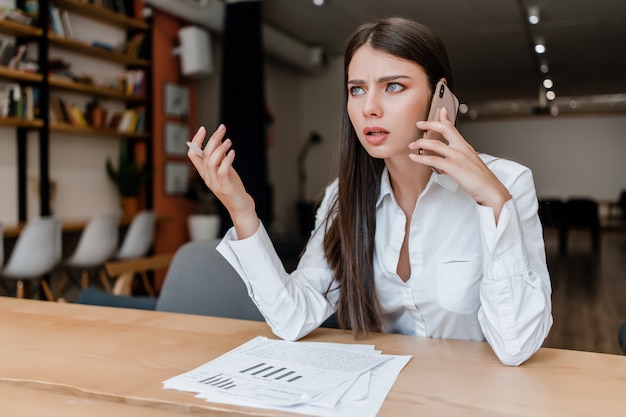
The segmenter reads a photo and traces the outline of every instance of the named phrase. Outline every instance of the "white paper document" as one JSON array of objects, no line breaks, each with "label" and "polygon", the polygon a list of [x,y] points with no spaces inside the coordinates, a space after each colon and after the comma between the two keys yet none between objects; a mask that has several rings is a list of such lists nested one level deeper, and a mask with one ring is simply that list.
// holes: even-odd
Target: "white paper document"
[{"label": "white paper document", "polygon": [[409,360],[411,356],[386,355],[375,349],[373,345],[345,344],[310,342],[291,342],[258,337],[195,369],[164,381],[163,388],[194,392],[198,397],[214,402],[275,409],[318,416],[375,416],[399,373]]}]

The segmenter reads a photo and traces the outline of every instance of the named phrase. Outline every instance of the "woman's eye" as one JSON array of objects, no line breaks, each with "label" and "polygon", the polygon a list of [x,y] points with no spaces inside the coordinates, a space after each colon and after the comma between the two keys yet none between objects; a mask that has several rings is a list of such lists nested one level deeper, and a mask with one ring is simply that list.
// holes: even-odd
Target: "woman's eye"
[{"label": "woman's eye", "polygon": [[391,92],[395,92],[402,91],[404,87],[400,84],[396,83],[389,83],[387,87],[387,91]]},{"label": "woman's eye", "polygon": [[350,87],[350,94],[353,95],[351,96],[360,95],[364,93],[364,89],[362,87],[352,86],[354,87]]}]

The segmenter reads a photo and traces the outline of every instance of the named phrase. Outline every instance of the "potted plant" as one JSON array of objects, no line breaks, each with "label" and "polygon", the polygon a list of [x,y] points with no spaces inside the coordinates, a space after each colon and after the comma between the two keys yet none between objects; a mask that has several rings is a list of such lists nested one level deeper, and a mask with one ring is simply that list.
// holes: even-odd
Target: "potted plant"
[{"label": "potted plant", "polygon": [[185,196],[196,203],[196,213],[188,216],[188,229],[191,240],[207,240],[217,238],[220,232],[221,220],[219,209],[220,203],[216,196],[210,190],[206,185],[200,175],[196,174],[190,178]]},{"label": "potted plant", "polygon": [[120,148],[117,168],[114,167],[109,157],[106,162],[106,168],[108,176],[115,185],[120,197],[125,216],[130,219],[139,211],[139,198],[142,188],[150,176],[150,172],[144,166],[139,164],[130,154],[126,143],[121,143]]}]

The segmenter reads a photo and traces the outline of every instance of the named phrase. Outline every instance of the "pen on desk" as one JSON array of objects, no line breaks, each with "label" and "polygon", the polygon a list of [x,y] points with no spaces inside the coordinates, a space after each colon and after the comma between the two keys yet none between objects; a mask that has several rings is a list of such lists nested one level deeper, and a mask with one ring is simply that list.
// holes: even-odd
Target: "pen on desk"
[{"label": "pen on desk", "polygon": [[202,151],[198,146],[193,143],[189,141],[186,142],[186,143],[188,147],[201,157],[203,157],[203,155]]}]

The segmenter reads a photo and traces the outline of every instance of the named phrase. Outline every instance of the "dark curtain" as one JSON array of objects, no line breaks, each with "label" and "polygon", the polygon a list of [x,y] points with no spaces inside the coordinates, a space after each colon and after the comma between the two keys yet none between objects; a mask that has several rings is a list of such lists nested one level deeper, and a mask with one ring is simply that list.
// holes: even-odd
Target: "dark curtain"
[{"label": "dark curtain", "polygon": [[[241,178],[247,190],[255,200],[257,213],[268,229],[271,220],[266,148],[266,121],[261,19],[261,6],[259,2],[226,3],[223,33],[221,99],[221,120],[227,128],[227,137],[232,139],[236,155],[234,166]],[[223,233],[233,224],[227,213],[222,214]]]}]

